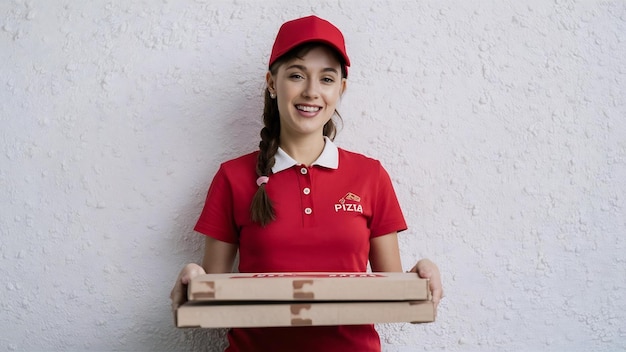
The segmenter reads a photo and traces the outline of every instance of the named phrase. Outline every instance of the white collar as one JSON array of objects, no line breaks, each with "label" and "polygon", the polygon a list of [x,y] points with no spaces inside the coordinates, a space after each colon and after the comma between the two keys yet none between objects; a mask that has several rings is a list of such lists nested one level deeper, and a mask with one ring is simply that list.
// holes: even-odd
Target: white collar
[{"label": "white collar", "polygon": [[[328,137],[324,136],[325,142],[324,149],[318,159],[313,162],[311,166],[316,165],[327,168],[333,169],[337,169],[339,160],[338,157],[338,149],[336,146]],[[280,146],[275,156],[275,163],[272,169],[272,173],[277,173],[298,164],[299,163],[289,156]]]}]

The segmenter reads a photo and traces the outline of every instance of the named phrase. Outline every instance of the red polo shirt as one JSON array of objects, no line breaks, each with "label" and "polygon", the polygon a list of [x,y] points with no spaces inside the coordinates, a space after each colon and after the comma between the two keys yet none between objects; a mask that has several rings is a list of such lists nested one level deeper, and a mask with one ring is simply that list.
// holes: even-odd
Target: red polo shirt
[{"label": "red polo shirt", "polygon": [[[250,202],[257,189],[255,172],[257,152],[223,163],[210,186],[205,206],[194,230],[219,240],[238,244],[240,253],[239,272],[282,272],[329,271],[366,272],[371,238],[406,229],[406,224],[389,177],[379,161],[338,148],[327,138],[321,157],[309,167],[298,164],[280,148],[275,158],[276,163],[266,189],[275,209],[277,219],[263,228],[250,220]],[[354,326],[233,329],[229,332],[230,351],[380,351],[379,337],[372,325]]]}]

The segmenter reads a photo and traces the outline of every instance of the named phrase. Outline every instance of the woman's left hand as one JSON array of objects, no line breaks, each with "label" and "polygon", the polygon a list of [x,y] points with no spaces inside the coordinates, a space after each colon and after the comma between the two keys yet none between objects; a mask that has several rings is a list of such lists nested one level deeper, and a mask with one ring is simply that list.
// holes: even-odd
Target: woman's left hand
[{"label": "woman's left hand", "polygon": [[429,284],[432,296],[432,301],[434,305],[436,315],[437,307],[440,301],[443,297],[443,291],[441,279],[440,272],[436,264],[428,259],[420,259],[417,263],[409,272],[416,272],[420,278],[429,279]]}]

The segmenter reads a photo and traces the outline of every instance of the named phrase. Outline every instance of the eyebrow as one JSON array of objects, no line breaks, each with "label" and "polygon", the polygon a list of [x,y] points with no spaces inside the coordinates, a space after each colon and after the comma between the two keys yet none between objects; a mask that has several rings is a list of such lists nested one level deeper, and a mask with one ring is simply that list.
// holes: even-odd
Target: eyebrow
[{"label": "eyebrow", "polygon": [[[307,68],[303,65],[294,64],[289,66],[284,70],[288,70],[294,68],[304,71],[307,71]],[[322,72],[332,72],[338,74],[338,70],[334,68],[330,67],[327,67],[322,70]]]}]

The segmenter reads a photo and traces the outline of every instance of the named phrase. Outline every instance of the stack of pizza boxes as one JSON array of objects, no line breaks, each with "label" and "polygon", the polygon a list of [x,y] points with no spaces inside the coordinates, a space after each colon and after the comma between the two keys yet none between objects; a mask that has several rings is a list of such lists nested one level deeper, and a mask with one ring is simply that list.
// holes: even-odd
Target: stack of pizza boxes
[{"label": "stack of pizza boxes", "polygon": [[428,280],[419,278],[415,273],[233,273],[229,274],[208,274],[197,277],[191,281],[188,287],[188,302],[176,310],[176,323],[178,327],[196,327],[211,328],[344,325],[400,322],[421,323],[434,321],[434,309],[428,286]]}]

